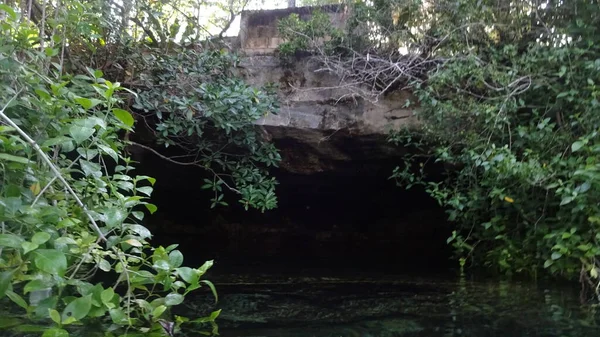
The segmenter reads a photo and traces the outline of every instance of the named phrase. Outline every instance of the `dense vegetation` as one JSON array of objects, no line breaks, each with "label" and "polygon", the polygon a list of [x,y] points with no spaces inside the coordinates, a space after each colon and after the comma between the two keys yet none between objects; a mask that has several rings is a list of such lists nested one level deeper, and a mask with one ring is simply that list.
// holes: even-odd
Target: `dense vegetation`
[{"label": "dense vegetation", "polygon": [[[8,1],[0,6],[0,304],[4,307],[10,302],[23,309],[17,317],[2,324],[18,324],[24,319],[54,324],[43,336],[66,336],[83,322],[135,329],[170,333],[181,324],[201,324],[212,322],[219,313],[198,319],[172,316],[170,309],[182,302],[188,293],[204,286],[216,293],[213,285],[201,277],[212,266],[212,260],[196,268],[184,266],[184,258],[177,246],[153,247],[150,242],[151,234],[142,224],[142,219],[158,209],[149,200],[155,179],[136,174],[135,164],[126,150],[131,146],[141,146],[170,161],[204,168],[210,178],[202,184],[214,191],[213,206],[226,204],[223,194],[225,188],[237,193],[243,206],[265,210],[275,207],[274,180],[266,175],[266,167],[277,164],[280,156],[252,125],[253,121],[278,109],[271,91],[251,88],[234,75],[238,59],[217,41],[246,3],[198,3],[194,1],[158,1],[46,0],[41,1]],[[130,140],[135,127],[149,128],[155,136],[156,144],[138,144]],[[161,154],[161,148],[175,146],[182,155],[174,159]]]},{"label": "dense vegetation", "polygon": [[[447,209],[456,229],[448,241],[455,247],[460,266],[481,266],[507,274],[551,275],[580,281],[584,287],[599,296],[600,240],[600,105],[598,98],[600,91],[600,4],[595,0],[432,0],[351,1],[342,10],[349,15],[344,27],[333,27],[325,14],[317,12],[309,22],[293,15],[280,23],[281,32],[289,41],[279,49],[287,58],[298,50],[308,51],[329,71],[341,77],[341,85],[357,96],[374,101],[393,90],[408,89],[414,91],[415,99],[406,103],[417,111],[422,125],[416,130],[398,130],[390,140],[420,148],[420,155],[409,157],[392,175],[404,188],[420,184]],[[449,168],[447,178],[441,181],[428,181],[425,168],[436,161]]]}]

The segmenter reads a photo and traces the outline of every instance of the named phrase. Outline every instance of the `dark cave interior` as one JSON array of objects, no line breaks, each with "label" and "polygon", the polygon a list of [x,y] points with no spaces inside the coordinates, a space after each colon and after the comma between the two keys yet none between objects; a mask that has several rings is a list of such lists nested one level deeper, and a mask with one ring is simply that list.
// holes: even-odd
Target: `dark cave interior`
[{"label": "dark cave interior", "polygon": [[[335,169],[312,173],[291,173],[283,168],[271,171],[278,181],[278,208],[263,213],[255,210],[245,211],[232,194],[227,196],[230,207],[210,208],[210,193],[200,189],[205,172],[200,168],[171,164],[146,151],[138,160],[138,174],[146,174],[157,178],[152,199],[159,210],[145,221],[153,233],[153,244],[162,246],[178,243],[189,265],[200,264],[209,259],[215,259],[215,268],[257,268],[278,270],[310,267],[351,270],[355,268],[385,271],[444,269],[448,267],[448,258],[451,253],[446,242],[450,230],[443,209],[421,189],[416,188],[409,190],[397,186],[389,177],[393,169],[400,161],[396,158],[381,160],[358,159],[338,164]],[[281,152],[286,157],[286,149]]]}]

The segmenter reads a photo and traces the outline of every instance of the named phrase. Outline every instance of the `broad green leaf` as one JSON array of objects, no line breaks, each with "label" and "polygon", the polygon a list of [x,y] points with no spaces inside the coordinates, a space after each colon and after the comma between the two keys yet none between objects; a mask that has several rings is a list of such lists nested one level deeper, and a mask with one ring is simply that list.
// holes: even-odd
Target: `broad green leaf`
[{"label": "broad green leaf", "polygon": [[197,284],[199,280],[200,277],[198,273],[195,269],[187,267],[178,267],[180,268],[176,268],[176,270],[179,276],[186,282],[190,284]]},{"label": "broad green leaf", "polygon": [[115,108],[114,110],[113,108],[113,113],[117,119],[127,126],[131,127],[133,126],[135,121],[134,120],[133,116],[128,111],[121,109]]},{"label": "broad green leaf", "polygon": [[109,306],[109,304],[113,304],[111,302],[115,294],[113,289],[112,288],[108,288],[104,290],[103,290],[101,294],[101,302],[107,306]]},{"label": "broad green leaf", "polygon": [[35,244],[39,245],[43,244],[49,240],[51,236],[49,233],[45,232],[38,232],[34,234],[31,240],[31,242],[35,243]]},{"label": "broad green leaf", "polygon": [[0,234],[0,247],[7,247],[19,249],[24,241],[22,238],[16,235],[12,234]]},{"label": "broad green leaf", "polygon": [[52,328],[45,330],[42,336],[43,337],[69,337],[69,333],[65,330],[60,328]]},{"label": "broad green leaf", "polygon": [[79,163],[81,168],[85,175],[89,177],[90,176],[97,178],[101,178],[103,174],[102,175],[101,167],[99,164],[81,159],[80,159]]},{"label": "broad green leaf", "polygon": [[109,272],[111,270],[111,266],[109,262],[107,260],[103,259],[101,259],[98,265],[98,267],[102,270],[106,272]]},{"label": "broad green leaf", "polygon": [[140,187],[136,188],[137,191],[148,196],[150,196],[153,190],[153,188],[149,186],[143,186],[145,187]]},{"label": "broad green leaf", "polygon": [[169,293],[165,298],[165,304],[169,306],[174,306],[178,305],[182,303],[184,299],[184,296],[180,294],[176,293]]},{"label": "broad green leaf", "polygon": [[109,313],[114,324],[126,324],[127,322],[127,317],[123,310],[120,308],[109,309]]},{"label": "broad green leaf", "polygon": [[576,152],[582,148],[585,144],[584,142],[580,141],[575,141],[571,146],[571,150],[572,152]]},{"label": "broad green leaf", "polygon": [[118,226],[120,226],[127,217],[127,212],[122,209],[114,207],[105,212],[105,222],[107,226],[112,228]]},{"label": "broad green leaf", "polygon": [[180,267],[183,263],[184,257],[182,253],[178,250],[174,250],[169,253],[169,262],[173,268],[175,268]]},{"label": "broad green leaf", "polygon": [[50,274],[55,274],[59,276],[64,276],[67,269],[67,261],[66,256],[62,252],[52,249],[39,249],[33,252],[35,256],[34,261],[37,268]]},{"label": "broad green leaf", "polygon": [[27,158],[13,155],[5,153],[0,153],[0,160],[10,161],[19,163],[24,164],[29,164],[30,162],[31,161]]},{"label": "broad green leaf", "polygon": [[21,246],[22,246],[23,250],[23,254],[26,254],[38,248],[39,246],[38,244],[25,241],[27,242],[23,242]]},{"label": "broad green leaf", "polygon": [[69,133],[73,139],[77,144],[80,144],[88,139],[95,133],[95,129],[93,128],[85,127],[77,125],[72,125],[69,129]]},{"label": "broad green leaf", "polygon": [[53,309],[49,309],[49,316],[55,323],[60,324],[61,322],[61,318],[60,314],[57,310]]},{"label": "broad green leaf", "polygon": [[34,279],[27,283],[24,288],[24,293],[26,294],[32,291],[34,291],[48,288],[49,287],[53,285],[47,281],[39,279]]},{"label": "broad green leaf", "polygon": [[133,232],[137,234],[140,238],[145,239],[150,238],[152,235],[150,231],[145,226],[139,225],[135,224],[137,225],[132,225],[128,226],[128,229]]},{"label": "broad green leaf", "polygon": [[146,204],[145,205],[145,206],[148,210],[150,213],[150,214],[154,214],[158,209],[158,207],[157,206],[153,204],[148,203]]},{"label": "broad green leaf", "polygon": [[154,318],[158,318],[166,311],[167,307],[164,305],[160,305],[153,310],[152,315]]},{"label": "broad green leaf", "polygon": [[102,101],[97,99],[90,99],[82,97],[77,97],[79,98],[75,98],[75,101],[81,105],[84,109],[88,110],[92,108],[101,103],[102,103]]},{"label": "broad green leaf", "polygon": [[551,256],[552,261],[553,260],[557,260],[560,259],[563,255],[559,252],[553,252]]},{"label": "broad green leaf", "polygon": [[65,308],[62,315],[62,320],[66,320],[67,318],[72,317],[78,321],[86,317],[90,310],[92,305],[92,295],[91,294],[78,298],[70,302]]},{"label": "broad green leaf", "polygon": [[118,162],[119,158],[117,152],[111,148],[107,146],[100,144],[98,144],[98,148],[102,151],[102,153],[109,155],[115,162]]}]

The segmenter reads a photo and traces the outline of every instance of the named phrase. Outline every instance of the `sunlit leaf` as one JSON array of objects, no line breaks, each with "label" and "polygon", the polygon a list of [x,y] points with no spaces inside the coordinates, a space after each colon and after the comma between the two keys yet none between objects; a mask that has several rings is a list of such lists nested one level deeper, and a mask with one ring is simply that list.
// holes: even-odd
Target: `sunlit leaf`
[{"label": "sunlit leaf", "polygon": [[131,127],[133,126],[135,121],[134,120],[133,116],[128,111],[121,109],[115,108],[114,110],[113,108],[113,113],[117,119],[127,126]]},{"label": "sunlit leaf", "polygon": [[69,133],[73,139],[78,144],[80,144],[88,139],[95,133],[95,129],[93,128],[85,127],[77,125],[72,125],[69,129]]}]

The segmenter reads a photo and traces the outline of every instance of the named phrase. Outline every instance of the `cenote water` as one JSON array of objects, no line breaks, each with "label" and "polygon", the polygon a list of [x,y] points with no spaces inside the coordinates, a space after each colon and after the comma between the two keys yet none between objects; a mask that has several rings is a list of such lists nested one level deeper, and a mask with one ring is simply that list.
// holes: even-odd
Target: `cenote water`
[{"label": "cenote water", "polygon": [[[217,308],[223,309],[218,321],[219,335],[227,337],[241,336],[248,337],[388,337],[401,336],[412,337],[483,336],[514,337],[577,337],[600,336],[600,316],[593,305],[581,303],[579,291],[572,287],[553,284],[475,279],[465,276],[448,274],[444,275],[415,276],[400,272],[391,273],[360,272],[361,266],[357,265],[354,270],[317,270],[301,269],[283,272],[269,273],[250,268],[239,272],[222,272],[211,277],[217,285],[220,298],[216,306],[208,295],[200,294],[189,298],[179,311],[188,315],[203,315]],[[19,325],[4,331],[0,335],[13,337],[36,336],[41,334],[23,332],[23,326]],[[97,327],[84,328],[75,334],[79,336],[103,336]],[[177,331],[178,336],[202,336],[198,331]]]}]

